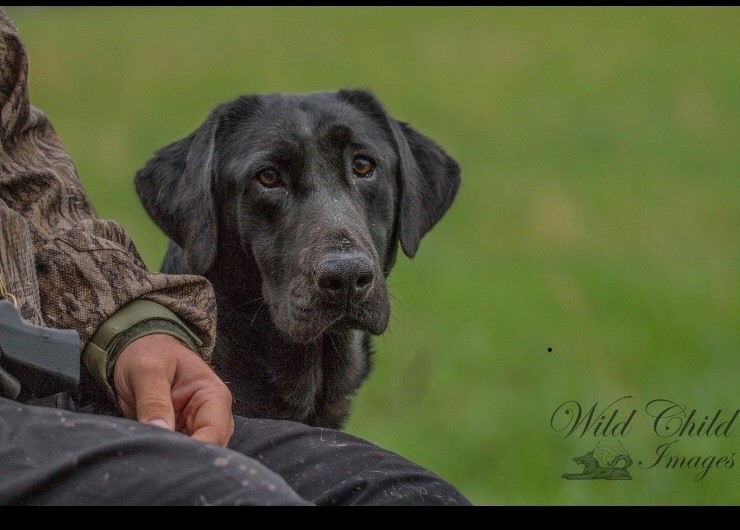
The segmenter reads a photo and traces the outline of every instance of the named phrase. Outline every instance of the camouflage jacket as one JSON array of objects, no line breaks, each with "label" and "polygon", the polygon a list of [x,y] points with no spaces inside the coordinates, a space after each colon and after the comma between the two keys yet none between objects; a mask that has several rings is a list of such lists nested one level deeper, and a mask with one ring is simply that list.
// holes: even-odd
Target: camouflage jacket
[{"label": "camouflage jacket", "polygon": [[214,295],[209,282],[200,276],[151,273],[147,270],[130,239],[119,224],[98,218],[83,190],[70,157],[63,147],[47,117],[30,103],[27,84],[28,62],[25,50],[16,30],[4,12],[0,10],[0,263],[0,277],[17,301],[22,317],[32,323],[54,328],[73,328],[81,334],[84,364],[104,387],[112,367],[107,342],[93,344],[105,326],[109,328],[104,341],[149,321],[146,334],[159,330],[177,336],[192,346],[208,362],[214,344],[216,311]]}]

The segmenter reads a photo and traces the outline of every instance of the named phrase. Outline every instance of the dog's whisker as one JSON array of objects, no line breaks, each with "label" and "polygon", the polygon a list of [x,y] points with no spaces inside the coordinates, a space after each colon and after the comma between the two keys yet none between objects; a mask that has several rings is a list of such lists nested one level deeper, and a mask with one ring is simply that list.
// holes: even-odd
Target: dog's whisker
[{"label": "dog's whisker", "polygon": [[329,340],[333,347],[337,355],[340,355],[339,350],[337,347],[331,334],[328,335]]},{"label": "dog's whisker", "polygon": [[249,305],[258,301],[263,301],[264,297],[261,296],[256,298],[240,304],[232,308],[227,312],[223,314],[223,318],[227,318],[237,311]]},{"label": "dog's whisker", "polygon": [[[405,321],[406,314],[405,311],[405,307],[402,300],[396,295],[389,291],[388,295],[391,300],[395,302],[395,309],[396,307]],[[395,310],[389,315],[393,319],[397,319],[398,317]]]},{"label": "dog's whisker", "polygon": [[266,306],[265,305],[264,301],[258,308],[253,317],[250,323],[250,327],[252,327],[253,326],[257,316],[262,308],[262,307]]}]

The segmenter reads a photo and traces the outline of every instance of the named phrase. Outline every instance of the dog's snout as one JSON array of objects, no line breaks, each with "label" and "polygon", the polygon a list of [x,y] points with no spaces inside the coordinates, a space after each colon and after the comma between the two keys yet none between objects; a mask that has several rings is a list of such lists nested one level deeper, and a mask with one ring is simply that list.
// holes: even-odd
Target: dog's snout
[{"label": "dog's snout", "polygon": [[340,305],[362,301],[372,288],[375,278],[373,262],[366,254],[358,251],[349,251],[347,252],[334,252],[326,255],[318,263],[315,270],[316,282],[321,292],[328,301]]}]

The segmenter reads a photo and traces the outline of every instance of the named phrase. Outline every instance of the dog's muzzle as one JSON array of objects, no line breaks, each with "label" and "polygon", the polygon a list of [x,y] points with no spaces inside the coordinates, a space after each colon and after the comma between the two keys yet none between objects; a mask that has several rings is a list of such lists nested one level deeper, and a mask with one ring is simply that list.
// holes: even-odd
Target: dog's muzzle
[{"label": "dog's muzzle", "polygon": [[317,264],[314,270],[314,278],[319,291],[327,304],[340,308],[348,308],[361,303],[368,297],[373,288],[375,280],[375,268],[372,260],[365,254],[356,250],[327,253]]}]

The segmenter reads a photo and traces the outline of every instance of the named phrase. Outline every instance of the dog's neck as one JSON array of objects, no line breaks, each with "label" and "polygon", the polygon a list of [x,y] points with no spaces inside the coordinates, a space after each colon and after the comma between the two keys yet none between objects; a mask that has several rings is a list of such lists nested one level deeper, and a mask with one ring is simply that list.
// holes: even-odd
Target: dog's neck
[{"label": "dog's neck", "polygon": [[[292,341],[275,326],[262,295],[262,282],[258,268],[252,256],[231,246],[223,247],[214,266],[206,275],[213,285],[218,302],[217,343],[213,358],[216,371],[223,376],[229,373],[227,382],[235,400],[234,413],[250,416],[297,419],[317,425],[332,427],[340,427],[348,412],[349,400],[366,376],[369,369],[370,336],[366,332],[355,330],[326,333],[311,343],[297,343]],[[232,266],[236,263],[243,265],[237,269]]]}]

